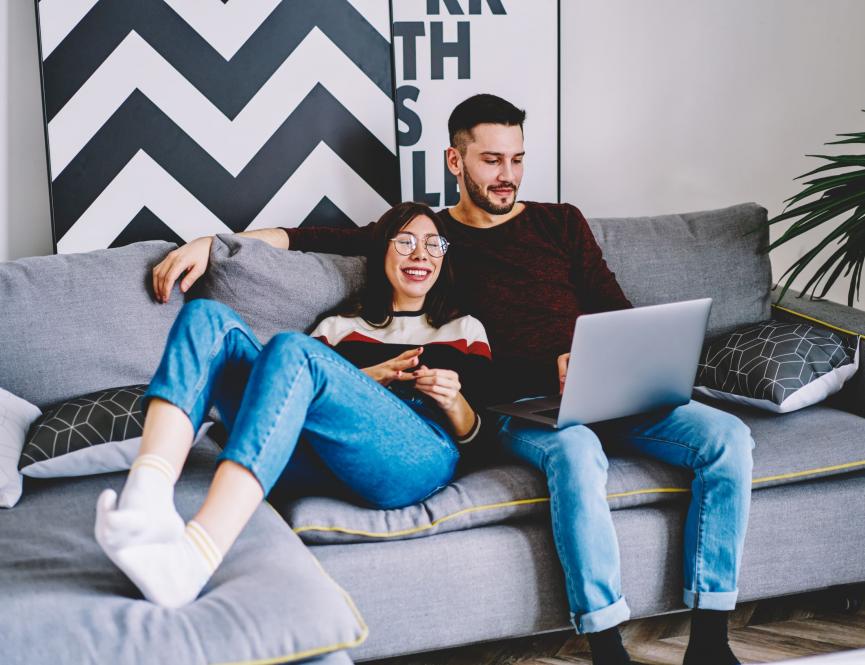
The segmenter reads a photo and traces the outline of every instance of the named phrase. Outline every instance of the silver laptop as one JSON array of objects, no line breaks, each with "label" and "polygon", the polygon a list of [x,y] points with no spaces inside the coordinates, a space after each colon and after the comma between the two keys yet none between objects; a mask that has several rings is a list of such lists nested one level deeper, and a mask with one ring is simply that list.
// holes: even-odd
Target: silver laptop
[{"label": "silver laptop", "polygon": [[695,300],[579,316],[576,323],[563,395],[528,399],[509,404],[493,406],[490,410],[562,428],[570,425],[595,423],[689,403],[711,307],[711,298]]}]

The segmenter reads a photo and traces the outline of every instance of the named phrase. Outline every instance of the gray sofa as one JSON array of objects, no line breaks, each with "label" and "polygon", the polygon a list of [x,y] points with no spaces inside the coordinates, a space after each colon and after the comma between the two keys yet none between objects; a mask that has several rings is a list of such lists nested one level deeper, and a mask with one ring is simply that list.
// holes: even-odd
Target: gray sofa
[{"label": "gray sofa", "polygon": [[[178,611],[160,610],[139,599],[133,587],[101,556],[91,536],[96,497],[103,487],[120,485],[123,474],[26,482],[19,506],[0,512],[0,647],[3,663],[94,662],[290,662],[316,657],[363,660],[569,628],[562,576],[550,535],[546,486],[539,473],[491,454],[487,465],[471,470],[423,504],[396,511],[374,511],[330,497],[309,497],[262,506],[199,601]],[[167,306],[152,303],[147,288],[148,268],[171,247],[165,243],[141,244],[75,256],[38,257],[0,265],[0,386],[42,407],[92,390],[147,381],[157,363],[165,335],[182,302],[179,292]],[[740,586],[742,602],[865,581],[865,373],[861,369],[839,394],[820,404],[786,415],[712,402],[739,415],[751,427],[755,441],[754,492]],[[854,334],[865,335],[865,311],[789,297],[780,308],[771,308],[769,260],[756,251],[766,240],[765,209],[748,204],[717,211],[650,218],[589,220],[627,295],[638,305],[710,295],[715,299],[709,335],[772,317],[802,317]],[[218,298],[237,308],[264,340],[279,329],[304,329],[360,286],[361,260],[277,251],[255,240],[222,237],[214,245],[211,270],[195,295]],[[621,550],[624,591],[635,618],[681,610],[681,533],[690,478],[685,473],[650,460],[614,456],[610,465],[608,491]],[[186,515],[203,496],[217,447],[208,438],[197,447],[178,487],[178,503]]]}]

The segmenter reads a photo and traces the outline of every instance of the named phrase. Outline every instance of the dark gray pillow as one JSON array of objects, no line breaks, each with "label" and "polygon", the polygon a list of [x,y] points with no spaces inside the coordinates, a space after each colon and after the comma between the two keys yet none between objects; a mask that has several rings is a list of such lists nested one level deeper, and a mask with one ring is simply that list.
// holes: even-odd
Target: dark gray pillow
[{"label": "dark gray pillow", "polygon": [[779,413],[794,411],[819,402],[839,390],[858,368],[858,346],[853,339],[846,339],[832,331],[807,324],[769,321],[743,328],[715,339],[706,345],[701,356],[695,390],[699,394],[752,406]]},{"label": "dark gray pillow", "polygon": [[707,297],[714,298],[708,329],[708,336],[721,334],[742,326],[770,319],[771,268],[768,256],[759,252],[768,242],[767,211],[753,202],[718,210],[651,217],[589,219],[589,224],[624,292],[635,306],[648,305]]},{"label": "dark gray pillow", "polygon": [[3,310],[0,316],[0,386],[41,408],[107,387],[149,382],[159,362],[168,332],[182,304],[182,298],[175,294],[168,304],[157,304],[152,296],[151,268],[176,246],[160,241],[148,241],[113,249],[100,250],[81,254],[32,257],[0,264],[0,302]]},{"label": "dark gray pillow", "polygon": [[[31,426],[17,467],[23,475],[36,478],[50,478],[91,475],[128,469],[138,453],[144,422],[142,398],[148,386],[139,384],[99,391],[63,402],[48,409]],[[209,422],[200,428],[198,438],[208,430]]]},{"label": "dark gray pillow", "polygon": [[365,279],[365,260],[361,258],[281,250],[253,238],[225,234],[216,236],[212,244],[209,269],[191,296],[217,300],[233,308],[250,326],[263,344],[277,332],[289,330],[305,332],[311,330],[316,321],[359,291]]}]

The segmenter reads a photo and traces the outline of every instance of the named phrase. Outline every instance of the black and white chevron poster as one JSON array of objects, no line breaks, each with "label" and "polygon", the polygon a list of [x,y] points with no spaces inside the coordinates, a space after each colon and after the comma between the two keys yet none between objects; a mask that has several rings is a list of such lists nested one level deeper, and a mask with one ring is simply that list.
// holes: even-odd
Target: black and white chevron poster
[{"label": "black and white chevron poster", "polygon": [[476,91],[499,94],[528,110],[526,175],[520,194],[523,199],[558,200],[558,0],[132,0],[36,0],[48,154],[53,233],[58,253],[82,252],[154,238],[184,242],[203,235],[277,226],[366,224],[399,200],[424,200],[436,207],[455,203],[456,182],[446,177],[442,155],[447,143],[446,118],[455,104]]},{"label": "black and white chevron poster", "polygon": [[525,129],[526,169],[519,196],[522,200],[559,201],[559,0],[395,0],[393,4],[394,24],[393,28],[402,193],[404,199],[423,200],[435,208],[454,205],[459,199],[456,180],[445,168],[444,153],[449,141],[447,123],[450,112],[461,100],[480,92],[499,95],[527,111]]},{"label": "black and white chevron poster", "polygon": [[390,2],[381,0],[37,0],[54,237],[58,253],[78,252],[158,238],[181,242],[206,234],[276,226],[366,224],[400,199],[392,68]]}]

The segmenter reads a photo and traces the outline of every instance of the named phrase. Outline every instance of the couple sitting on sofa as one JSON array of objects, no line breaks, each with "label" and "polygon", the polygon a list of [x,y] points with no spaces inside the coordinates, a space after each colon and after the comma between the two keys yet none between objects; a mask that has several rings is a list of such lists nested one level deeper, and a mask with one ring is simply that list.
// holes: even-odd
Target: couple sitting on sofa
[{"label": "couple sitting on sofa", "polygon": [[[449,120],[448,166],[460,184],[460,203],[437,214],[419,204],[399,204],[374,224],[358,229],[267,229],[245,233],[281,248],[368,256],[366,288],[352,310],[323,320],[311,335],[278,334],[263,349],[247,326],[228,308],[208,301],[192,301],[181,311],[147,395],[149,401],[141,450],[119,499],[109,490],[98,501],[96,535],[104,550],[150,600],[172,607],[194,600],[260,501],[278,480],[299,491],[348,490],[360,500],[381,508],[404,506],[423,499],[451,481],[460,452],[475,447],[484,403],[561,391],[575,319],[582,314],[630,307],[581,213],[571,206],[516,201],[523,170],[523,111],[493,95],[476,95],[457,105]],[[618,545],[605,493],[608,450],[633,452],[695,471],[685,527],[684,603],[694,611],[685,664],[738,663],[727,643],[727,619],[736,602],[738,573],[749,510],[753,440],[747,427],[733,416],[694,401],[684,406],[592,426],[552,429],[503,416],[484,415],[484,438],[546,474],[550,494],[553,537],[562,566],[574,628],[589,637],[594,663],[630,663],[617,628],[630,614],[621,590]],[[197,428],[212,404],[218,408],[230,434],[207,497],[197,516],[185,527],[173,506],[173,488]],[[153,271],[156,298],[166,302],[177,279],[185,292],[207,267],[211,238],[200,238],[172,252]],[[457,289],[451,284],[451,267],[458,276]],[[491,364],[487,333],[496,359]]]}]

